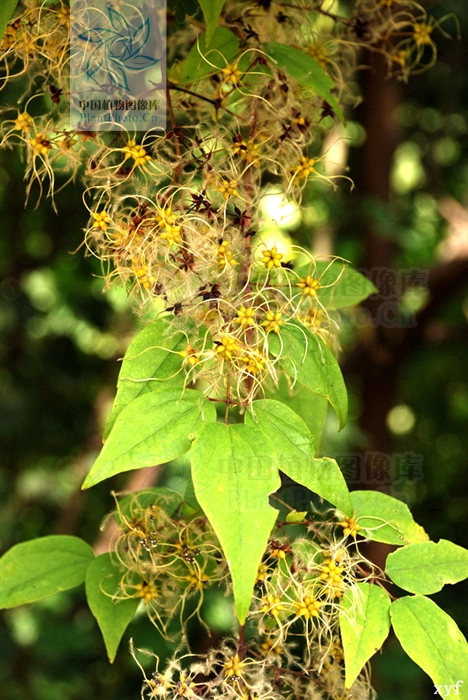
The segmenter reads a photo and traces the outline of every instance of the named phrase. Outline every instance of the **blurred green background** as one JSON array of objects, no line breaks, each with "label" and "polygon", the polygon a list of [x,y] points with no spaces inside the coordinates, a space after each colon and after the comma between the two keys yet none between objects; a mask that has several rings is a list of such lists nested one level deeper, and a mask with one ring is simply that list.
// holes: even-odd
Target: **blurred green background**
[{"label": "blurred green background", "polygon": [[[356,189],[308,186],[305,212],[286,221],[282,231],[271,221],[276,235],[292,236],[320,253],[341,255],[375,278],[382,295],[363,304],[366,311],[344,313],[341,360],[351,398],[351,420],[340,436],[330,415],[321,452],[337,457],[353,488],[380,488],[407,501],[432,539],[446,538],[468,547],[468,65],[467,57],[468,11],[466,0],[424,3],[439,19],[453,11],[461,24],[462,41],[437,37],[439,61],[431,71],[411,78],[408,84],[384,79],[379,62],[359,76],[364,102],[350,114],[347,132],[337,130],[331,138],[330,159],[349,166]],[[18,542],[53,533],[75,534],[94,544],[99,540],[101,522],[114,505],[109,490],[126,488],[128,473],[83,492],[79,488],[101,445],[101,432],[112,401],[120,358],[139,323],[120,291],[103,293],[100,264],[81,247],[86,219],[79,185],[70,185],[56,196],[58,215],[45,200],[35,209],[35,198],[24,208],[24,167],[14,150],[0,153],[0,229],[1,307],[0,432],[2,444],[0,478],[2,552]],[[83,590],[78,589],[29,606],[7,611],[0,616],[0,685],[4,700],[136,700],[142,676],[128,652],[128,638],[166,657],[172,646],[160,639],[143,614],[131,622],[114,664],[109,666],[98,628],[86,605]],[[380,700],[421,700],[434,692],[429,679],[404,654],[392,636],[372,666]],[[449,586],[434,597],[468,635],[468,583]],[[216,638],[229,630],[232,618],[228,603],[215,592],[207,596],[203,609]],[[161,477],[172,485],[184,484],[184,468],[181,464]],[[196,627],[191,634],[199,649],[211,643]],[[15,104],[15,91],[2,93],[4,104]]]}]

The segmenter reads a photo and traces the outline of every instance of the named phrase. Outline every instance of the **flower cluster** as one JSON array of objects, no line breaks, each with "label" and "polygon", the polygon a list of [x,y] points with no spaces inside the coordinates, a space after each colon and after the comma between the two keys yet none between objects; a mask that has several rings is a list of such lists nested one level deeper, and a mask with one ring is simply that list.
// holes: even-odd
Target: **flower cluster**
[{"label": "flower cluster", "polygon": [[[270,541],[258,571],[254,598],[245,631],[237,638],[228,638],[204,655],[187,654],[174,659],[162,670],[156,657],[156,670],[148,677],[143,669],[142,698],[236,698],[250,700],[302,697],[317,700],[356,698],[372,700],[375,696],[365,672],[359,676],[348,694],[344,686],[344,654],[340,639],[339,618],[343,596],[352,596],[357,611],[361,605],[358,583],[385,578],[360,552],[357,537],[361,526],[353,519],[340,520],[340,514],[315,513],[297,525],[301,534],[290,537],[284,536],[284,523],[280,523]],[[124,571],[118,597],[135,597],[144,600],[149,616],[163,633],[175,611],[191,596],[198,596],[197,614],[200,608],[203,589],[211,585],[223,586],[228,595],[227,568],[213,534],[204,518],[182,514],[188,508],[172,495],[149,490],[126,498],[118,504],[117,518],[122,528],[116,543],[116,556]]]},{"label": "flower cluster", "polygon": [[[351,78],[371,52],[387,61],[388,73],[403,79],[433,64],[437,50],[435,38],[450,17],[436,21],[414,0],[355,0],[344,15],[338,14],[340,4],[323,0],[276,0],[226,1],[218,23],[227,40],[206,48],[199,17],[180,26],[170,23],[167,101],[170,123],[167,131],[101,133],[85,122],[72,134],[66,122],[70,89],[68,59],[70,12],[66,1],[22,0],[1,42],[0,56],[4,69],[0,87],[17,78],[23,79],[24,93],[17,107],[4,109],[0,145],[19,148],[24,155],[28,195],[33,186],[53,197],[56,188],[80,176],[88,215],[85,227],[85,249],[101,261],[104,280],[123,286],[140,307],[173,318],[171,329],[186,336],[185,347],[172,350],[180,355],[186,386],[197,386],[209,399],[226,404],[226,423],[233,406],[243,411],[277,379],[287,332],[303,333],[305,350],[314,342],[321,353],[324,341],[334,347],[335,323],[327,302],[345,270],[345,260],[318,260],[309,252],[264,235],[263,200],[271,188],[297,206],[315,183],[331,187],[350,180],[328,160],[327,138],[345,109],[360,99],[350,91]],[[359,583],[383,577],[360,553],[358,541],[360,526],[354,519],[316,514],[301,523],[301,536],[287,537],[280,523],[258,569],[254,600],[246,629],[200,658],[182,657],[144,678],[141,698],[237,698],[241,700],[346,700],[370,700],[375,697],[365,672],[346,692],[339,622],[344,598],[351,596],[356,611],[360,607]],[[205,587],[216,584],[229,593],[228,566],[208,520],[167,493],[146,491],[120,500],[115,515],[119,528],[112,557],[121,579],[114,598],[141,600],[155,626],[168,637],[171,620],[178,616],[183,630],[189,617],[200,614]]]},{"label": "flower cluster", "polygon": [[[200,517],[186,506],[185,510],[174,494],[168,495],[144,490],[118,503],[116,518],[120,528],[113,557],[123,573],[117,599],[139,598],[145,603],[149,617],[163,635],[167,635],[167,626],[178,612],[182,626],[186,624],[188,617],[198,614],[203,601],[205,587],[225,581],[227,570],[217,539],[205,517]],[[187,616],[185,609],[187,601],[192,599],[196,601],[195,609]]]},{"label": "flower cluster", "polygon": [[[29,82],[23,106],[2,121],[2,145],[17,145],[25,149],[28,192],[35,182],[52,196],[56,187],[56,173],[65,173],[71,181],[80,171],[85,186],[89,220],[85,235],[87,250],[101,260],[106,282],[123,284],[143,308],[155,306],[160,313],[172,312],[188,338],[184,358],[188,383],[201,379],[213,389],[211,396],[246,408],[269,376],[277,382],[277,371],[269,340],[295,319],[333,344],[333,322],[320,300],[321,278],[311,254],[262,239],[261,202],[271,184],[289,200],[299,202],[307,185],[313,180],[335,187],[337,178],[346,177],[328,168],[325,136],[333,125],[337,107],[324,100],[311,85],[284,69],[268,51],[271,42],[303,52],[329,80],[343,103],[354,101],[347,86],[364,48],[386,56],[390,72],[405,77],[435,59],[434,33],[448,17],[435,23],[418,3],[408,0],[356,0],[346,17],[333,12],[333,5],[322,1],[226,3],[219,22],[233,44],[225,56],[219,49],[201,50],[196,22],[172,30],[169,39],[173,64],[170,69],[167,94],[171,125],[165,134],[150,130],[139,137],[123,130],[112,133],[96,132],[86,123],[74,134],[64,127],[69,89],[67,54],[71,13],[65,1],[51,5],[32,0],[24,0],[8,27],[0,49],[5,81],[26,74]],[[188,48],[195,39],[200,64],[193,78],[184,74]],[[49,113],[38,112],[43,102],[51,104]]]}]

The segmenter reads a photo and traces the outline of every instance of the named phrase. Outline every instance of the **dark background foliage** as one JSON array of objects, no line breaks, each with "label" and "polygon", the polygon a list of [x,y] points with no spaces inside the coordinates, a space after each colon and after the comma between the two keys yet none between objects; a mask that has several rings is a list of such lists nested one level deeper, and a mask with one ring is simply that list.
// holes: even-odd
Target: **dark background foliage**
[{"label": "dark background foliage", "polygon": [[[446,538],[468,547],[468,145],[468,75],[466,59],[468,8],[464,0],[426,3],[438,18],[454,11],[461,24],[462,41],[439,38],[439,62],[430,72],[411,78],[408,84],[386,79],[377,60],[360,78],[364,102],[349,115],[352,138],[348,161],[356,189],[351,193],[312,186],[308,194],[313,219],[293,232],[298,240],[345,257],[379,281],[382,294],[363,305],[378,323],[374,328],[361,314],[345,316],[341,360],[351,397],[351,422],[338,436],[331,416],[321,450],[338,458],[353,488],[378,488],[405,499],[432,539]],[[113,394],[120,358],[138,324],[121,293],[102,294],[100,263],[80,249],[86,218],[79,185],[70,185],[57,195],[57,215],[46,201],[24,207],[23,167],[16,152],[2,152],[0,166],[1,367],[0,372],[1,457],[0,478],[2,552],[18,542],[53,533],[75,534],[103,548],[100,524],[114,503],[109,490],[128,487],[128,473],[82,493],[79,487],[99,449],[101,432]],[[5,700],[82,700],[133,700],[139,696],[141,674],[128,653],[128,638],[164,656],[171,652],[142,615],[131,624],[112,667],[107,662],[101,636],[87,606],[81,589],[4,613],[1,617],[0,683]],[[429,679],[404,654],[392,636],[374,663],[374,681],[381,700],[419,700],[434,693]],[[468,635],[467,582],[434,595],[434,600],[456,619],[463,632]],[[213,593],[204,608],[216,636],[228,630],[231,618],[225,602]],[[402,472],[391,482],[387,467],[406,454]],[[199,647],[209,643],[200,629],[191,632]],[[404,471],[410,452],[417,467]],[[156,475],[146,472],[140,478],[140,487]],[[387,551],[374,547],[373,556],[382,559]],[[9,105],[15,101],[12,91],[3,98]],[[401,280],[410,280],[410,291],[400,287]],[[398,275],[392,289],[387,272]]]}]

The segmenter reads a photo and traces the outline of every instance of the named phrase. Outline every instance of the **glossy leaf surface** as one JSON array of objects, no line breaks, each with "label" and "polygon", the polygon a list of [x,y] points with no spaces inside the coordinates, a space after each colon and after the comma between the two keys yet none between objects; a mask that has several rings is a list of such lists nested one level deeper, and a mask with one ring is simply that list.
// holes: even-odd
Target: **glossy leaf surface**
[{"label": "glossy leaf surface", "polygon": [[340,427],[343,428],[346,422],[348,407],[348,399],[343,377],[337,361],[320,336],[314,335],[299,322],[291,321],[281,329],[280,337],[270,338],[270,350],[274,356],[280,356],[280,364],[293,380],[297,381],[311,391],[324,397],[328,400],[336,412]]},{"label": "glossy leaf surface", "polygon": [[325,398],[314,393],[300,384],[296,384],[293,389],[289,389],[289,385],[291,381],[288,377],[282,374],[279,378],[279,384],[278,388],[270,389],[265,390],[267,398],[280,401],[286,404],[299,415],[306,424],[313,436],[316,450],[319,449],[320,444],[327,411],[328,403]]},{"label": "glossy leaf surface", "polygon": [[192,474],[196,497],[212,525],[220,541],[231,571],[237,616],[240,622],[244,622],[249,609],[254,585],[259,565],[277,516],[277,511],[269,505],[268,496],[281,486],[276,455],[260,430],[250,425],[241,424],[231,425],[217,423],[200,429],[192,450]]},{"label": "glossy leaf surface", "polygon": [[433,542],[421,542],[407,545],[388,555],[386,563],[386,572],[396,585],[410,592],[428,595],[440,591],[445,584],[454,584],[468,577],[468,550],[446,540],[441,540],[437,543]]},{"label": "glossy leaf surface", "polygon": [[87,543],[77,537],[65,535],[53,535],[16,544],[0,558],[0,608],[9,608],[37,601],[77,586],[84,582],[87,569],[94,556],[92,549]]},{"label": "glossy leaf surface", "polygon": [[280,402],[272,400],[260,400],[253,402],[252,411],[245,412],[245,424],[255,425],[264,433],[265,439],[270,441],[272,448],[276,453],[280,469],[292,479],[301,484],[331,503],[348,515],[352,515],[352,507],[347,486],[340,469],[335,460],[328,458],[314,458],[314,448],[313,437],[303,420],[288,406]]},{"label": "glossy leaf surface", "polygon": [[108,419],[103,438],[107,438],[120,412],[132,401],[139,396],[160,388],[183,387],[185,378],[182,369],[183,358],[177,353],[186,347],[187,341],[185,336],[179,332],[170,332],[170,321],[166,319],[158,319],[144,328],[131,342],[126,352],[119,375],[117,387],[117,393],[111,413]]},{"label": "glossy leaf surface", "polygon": [[202,397],[197,390],[158,389],[135,399],[119,413],[113,429],[100,454],[84,482],[83,488],[88,488],[118,473],[168,462],[184,454],[189,450],[196,431],[206,422],[216,421],[216,411],[213,405]]},{"label": "glossy leaf surface", "polygon": [[364,582],[357,585],[355,590],[348,589],[341,604],[340,621],[340,628],[345,658],[345,680],[346,688],[350,688],[367,662],[381,647],[388,635],[390,628],[390,618],[389,611],[391,602],[388,594],[378,586]]},{"label": "glossy leaf surface", "polygon": [[351,496],[355,516],[359,524],[363,529],[358,533],[373,540],[390,544],[402,545],[425,541],[429,539],[423,528],[415,522],[407,505],[399,500],[381,492],[367,490],[365,491],[352,491]]},{"label": "glossy leaf surface", "polygon": [[393,629],[403,648],[410,658],[425,671],[436,685],[452,685],[461,679],[465,682],[459,686],[459,697],[468,699],[468,643],[453,619],[431,600],[421,595],[402,597],[393,602],[390,608],[390,613]]}]

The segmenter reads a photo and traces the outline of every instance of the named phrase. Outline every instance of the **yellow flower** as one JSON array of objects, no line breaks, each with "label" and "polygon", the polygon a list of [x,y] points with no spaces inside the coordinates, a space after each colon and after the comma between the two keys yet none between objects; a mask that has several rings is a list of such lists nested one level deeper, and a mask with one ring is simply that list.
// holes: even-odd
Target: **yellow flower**
[{"label": "yellow flower", "polygon": [[270,594],[265,597],[261,599],[261,612],[268,614],[268,615],[276,617],[284,608],[280,601],[280,597]]},{"label": "yellow flower", "polygon": [[92,212],[92,216],[94,219],[93,228],[98,229],[106,230],[111,221],[106,211],[102,210],[104,211],[98,212]]},{"label": "yellow flower", "polygon": [[320,283],[318,279],[315,279],[309,275],[304,278],[300,278],[298,285],[303,291],[302,292],[303,296],[309,296],[313,297],[317,295],[317,290],[320,289]]},{"label": "yellow flower", "polygon": [[224,664],[224,676],[231,679],[235,678],[236,680],[242,677],[242,672],[245,667],[245,662],[240,661],[238,654],[235,654],[232,658],[227,660]]},{"label": "yellow flower", "polygon": [[335,583],[340,583],[342,579],[342,572],[344,571],[344,567],[340,566],[337,566],[336,562],[331,559],[326,559],[320,568],[322,572],[319,576],[320,579]]},{"label": "yellow flower", "polygon": [[135,139],[131,139],[127,144],[128,145],[122,149],[125,154],[125,159],[133,158],[134,162],[134,167],[139,167],[137,166],[144,165],[147,161],[151,160],[151,156],[147,154],[146,150],[140,145],[136,145]]},{"label": "yellow flower", "polygon": [[136,592],[135,596],[143,599],[145,603],[149,603],[151,600],[156,599],[159,595],[155,582],[148,583],[144,581],[135,586]]},{"label": "yellow flower", "polygon": [[239,350],[239,346],[234,338],[227,335],[224,335],[219,344],[217,345],[216,352],[222,359],[227,361],[232,359],[234,354]]},{"label": "yellow flower", "polygon": [[255,167],[258,167],[259,163],[260,156],[259,151],[259,146],[255,143],[253,139],[244,140],[240,135],[234,140],[233,149],[233,154],[245,158],[248,163],[254,163]]},{"label": "yellow flower", "polygon": [[318,43],[313,43],[307,47],[307,53],[323,68],[325,68],[328,60],[328,53],[324,46]]},{"label": "yellow flower", "polygon": [[227,181],[229,180],[223,180],[220,186],[216,190],[223,194],[223,198],[226,200],[231,196],[239,196],[239,192],[236,188],[237,182],[233,180]]},{"label": "yellow flower", "polygon": [[276,641],[270,638],[268,638],[262,643],[261,648],[265,656],[270,654],[274,655],[281,656],[283,652],[281,645]]},{"label": "yellow flower", "polygon": [[330,588],[331,592],[334,597],[339,597],[343,594],[344,588],[344,584],[342,575],[345,567],[337,566],[336,562],[331,559],[326,559],[320,568],[322,573],[319,575],[319,579],[323,580],[325,585]]},{"label": "yellow flower", "polygon": [[170,677],[167,672],[163,675],[155,671],[152,675],[152,679],[147,682],[152,691],[158,695],[166,695],[167,690],[171,685],[170,681]]},{"label": "yellow flower", "polygon": [[225,68],[222,69],[222,71],[225,75],[224,81],[225,83],[230,82],[235,86],[241,80],[243,73],[238,68],[237,64],[226,64]]},{"label": "yellow flower", "polygon": [[286,557],[287,552],[283,549],[280,547],[273,547],[272,551],[271,552],[271,556],[278,559],[285,559]]},{"label": "yellow flower", "polygon": [[47,134],[41,133],[43,134],[36,134],[34,138],[30,139],[30,143],[33,147],[35,155],[39,155],[48,156],[49,152],[52,147],[51,141],[47,139]]},{"label": "yellow flower", "polygon": [[192,688],[196,687],[194,682],[187,682],[184,675],[181,672],[179,681],[174,684],[174,688],[175,692],[179,697],[184,698],[190,698],[194,696]]},{"label": "yellow flower", "polygon": [[262,326],[265,326],[266,333],[272,332],[279,333],[281,327],[286,323],[282,319],[282,312],[266,311],[265,319],[262,323]]},{"label": "yellow flower", "polygon": [[433,26],[426,24],[422,23],[413,25],[413,36],[415,43],[419,46],[432,43],[430,36],[433,30]]},{"label": "yellow flower", "polygon": [[260,372],[264,370],[264,360],[263,356],[259,352],[252,351],[243,355],[240,359],[245,365],[245,371],[250,374],[256,376]]},{"label": "yellow flower", "polygon": [[60,150],[65,151],[65,152],[71,150],[76,143],[78,143],[76,139],[70,136],[69,136],[62,138],[58,143]]},{"label": "yellow flower", "polygon": [[393,61],[403,67],[405,67],[408,62],[408,59],[410,59],[411,53],[409,49],[400,49],[400,50],[392,52],[391,56]]},{"label": "yellow flower", "polygon": [[299,164],[292,170],[299,179],[305,179],[311,174],[316,172],[314,167],[317,160],[313,158],[302,156]]},{"label": "yellow flower", "polygon": [[182,243],[181,232],[180,234],[181,227],[177,225],[166,225],[164,232],[160,234],[160,238],[166,240],[171,245],[178,244]]},{"label": "yellow flower", "polygon": [[209,580],[205,573],[201,571],[191,570],[190,569],[190,573],[184,579],[188,581],[188,588],[197,590],[202,591],[206,586]]},{"label": "yellow flower", "polygon": [[257,575],[255,584],[256,583],[260,583],[265,581],[269,578],[270,571],[269,567],[265,564],[261,564],[258,569]]},{"label": "yellow flower", "polygon": [[312,617],[319,617],[319,610],[322,604],[318,601],[311,595],[306,595],[299,603],[295,603],[295,607],[296,615],[300,617],[304,617],[308,620]]},{"label": "yellow flower", "polygon": [[14,128],[23,132],[28,132],[34,123],[33,118],[26,112],[22,113],[18,112],[18,115],[14,123]]},{"label": "yellow flower", "polygon": [[16,41],[17,35],[17,31],[11,27],[7,27],[4,35],[0,43],[0,49],[6,51],[14,45]]},{"label": "yellow flower", "polygon": [[275,267],[281,267],[281,260],[284,254],[278,253],[276,245],[269,249],[264,249],[261,251],[263,256],[261,261],[269,271],[270,270]]},{"label": "yellow flower", "polygon": [[59,20],[59,23],[68,26],[70,25],[70,8],[67,7],[61,3],[61,7],[56,10],[57,16]]},{"label": "yellow flower", "polygon": [[191,344],[187,344],[186,350],[179,351],[178,354],[184,358],[184,364],[189,364],[193,366],[199,363],[200,359],[200,353],[195,351],[195,350]]},{"label": "yellow flower", "polygon": [[357,532],[363,527],[357,523],[354,517],[348,517],[339,523],[343,528],[343,533],[346,537],[346,535],[350,535],[356,538]]},{"label": "yellow flower", "polygon": [[228,241],[223,241],[218,248],[218,265],[220,270],[222,270],[228,265],[234,266],[238,265],[238,261],[234,257],[232,252],[230,248],[232,244]]},{"label": "yellow flower", "polygon": [[151,282],[150,278],[148,274],[148,266],[142,256],[140,259],[136,258],[132,258],[132,267],[133,271],[137,278],[139,284],[147,290],[151,289]]},{"label": "yellow flower", "polygon": [[172,212],[172,208],[168,206],[169,207],[158,208],[158,213],[156,217],[156,224],[161,228],[174,225],[178,218],[177,214]]},{"label": "yellow flower", "polygon": [[314,308],[311,307],[304,316],[297,315],[297,318],[305,325],[316,329],[320,328],[323,322],[324,318],[324,314],[323,310]]},{"label": "yellow flower", "polygon": [[252,307],[246,307],[242,305],[237,313],[237,318],[234,319],[234,322],[239,323],[243,327],[251,325],[255,325],[255,314],[256,310]]}]

